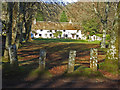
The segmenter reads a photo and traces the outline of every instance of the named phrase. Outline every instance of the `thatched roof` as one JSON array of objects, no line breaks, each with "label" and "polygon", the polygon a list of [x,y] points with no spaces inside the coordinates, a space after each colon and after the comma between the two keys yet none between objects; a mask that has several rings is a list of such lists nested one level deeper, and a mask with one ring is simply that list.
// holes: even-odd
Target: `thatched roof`
[{"label": "thatched roof", "polygon": [[38,30],[42,29],[47,30],[77,30],[75,29],[80,30],[80,25],[76,23],[62,22],[42,22],[38,21],[40,22],[35,22],[37,23],[32,25],[32,30]]}]

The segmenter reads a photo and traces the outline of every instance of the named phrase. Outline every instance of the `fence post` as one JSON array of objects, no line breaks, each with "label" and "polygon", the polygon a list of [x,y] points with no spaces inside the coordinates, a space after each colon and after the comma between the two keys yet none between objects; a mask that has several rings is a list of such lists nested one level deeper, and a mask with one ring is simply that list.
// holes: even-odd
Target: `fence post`
[{"label": "fence post", "polygon": [[90,67],[93,71],[97,71],[97,61],[98,63],[97,56],[98,54],[97,49],[93,48],[91,48],[90,53]]},{"label": "fence post", "polygon": [[69,55],[68,67],[68,71],[66,72],[71,73],[74,71],[75,58],[76,56],[76,51],[74,50],[70,50]]},{"label": "fence post", "polygon": [[42,72],[45,68],[45,63],[46,55],[46,51],[44,50],[40,50],[39,63],[39,67]]},{"label": "fence post", "polygon": [[16,45],[14,44],[15,45],[11,45],[8,47],[9,53],[10,64],[14,66],[18,66],[18,62],[17,53]]}]

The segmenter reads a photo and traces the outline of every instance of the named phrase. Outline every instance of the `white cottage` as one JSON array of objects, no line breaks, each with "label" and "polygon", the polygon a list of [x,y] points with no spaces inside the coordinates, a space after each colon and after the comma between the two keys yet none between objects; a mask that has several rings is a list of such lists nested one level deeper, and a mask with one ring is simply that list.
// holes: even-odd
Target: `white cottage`
[{"label": "white cottage", "polygon": [[62,22],[38,22],[34,23],[33,21],[32,30],[33,31],[37,33],[33,33],[34,38],[55,38],[54,33],[56,33],[56,31],[60,31],[63,33],[57,37],[59,38],[64,38],[77,39],[81,39],[85,40],[87,38],[83,35],[85,34],[82,34],[80,28],[81,28],[79,24],[77,23]]}]

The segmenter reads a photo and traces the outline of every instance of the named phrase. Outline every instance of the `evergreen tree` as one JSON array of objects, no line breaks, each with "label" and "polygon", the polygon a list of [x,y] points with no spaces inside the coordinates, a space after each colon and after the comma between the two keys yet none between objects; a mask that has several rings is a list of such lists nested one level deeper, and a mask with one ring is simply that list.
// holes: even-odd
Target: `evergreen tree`
[{"label": "evergreen tree", "polygon": [[66,11],[63,11],[60,18],[60,22],[68,22],[66,13],[64,12]]},{"label": "evergreen tree", "polygon": [[91,36],[92,35],[93,35],[101,32],[99,31],[100,27],[100,23],[96,20],[98,19],[93,18],[93,19],[83,21],[82,23],[82,27],[83,27],[85,33],[89,32]]},{"label": "evergreen tree", "polygon": [[38,12],[36,18],[37,21],[44,21],[44,17],[42,12]]}]

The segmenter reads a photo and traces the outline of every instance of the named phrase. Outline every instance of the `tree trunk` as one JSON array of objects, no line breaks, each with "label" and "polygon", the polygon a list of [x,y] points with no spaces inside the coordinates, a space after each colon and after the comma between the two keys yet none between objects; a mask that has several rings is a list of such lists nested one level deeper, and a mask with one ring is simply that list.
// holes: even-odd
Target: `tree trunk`
[{"label": "tree trunk", "polygon": [[17,32],[16,40],[15,41],[17,50],[19,47],[20,43],[22,43],[22,39],[23,37],[22,33],[23,29],[23,10],[22,12],[23,8],[23,3],[18,3],[18,5],[19,11],[18,9],[19,12],[18,19]]},{"label": "tree trunk", "polygon": [[31,29],[32,23],[31,22],[33,21],[31,21],[29,27],[28,35],[27,40],[29,41],[33,40],[31,38]]},{"label": "tree trunk", "polygon": [[9,33],[6,33],[6,40],[4,53],[4,58],[8,59],[9,54],[8,56],[8,50],[9,42],[8,44],[9,40]]},{"label": "tree trunk", "polygon": [[118,61],[119,71],[120,73],[120,3],[119,1],[118,10],[118,16],[119,14],[118,19],[118,27],[119,25],[118,30],[118,44],[119,46],[118,47],[118,52],[119,50],[118,54],[119,52],[118,57]]},{"label": "tree trunk", "polygon": [[[9,56],[8,53],[8,46],[11,45],[12,37],[12,22],[13,12],[12,14],[13,10],[13,6],[12,8],[13,4],[12,2],[8,2],[8,12],[7,25],[6,38],[5,49],[4,53],[4,57],[8,59],[8,56]],[[9,61],[10,60],[8,60],[8,61]]]},{"label": "tree trunk", "polygon": [[106,48],[106,43],[105,45],[106,39],[106,35],[107,27],[108,15],[109,9],[110,5],[109,7],[109,2],[106,2],[105,17],[105,19],[103,20],[101,19],[102,24],[103,22],[103,37],[101,45],[101,48]]},{"label": "tree trunk", "polygon": [[[119,18],[118,20],[119,13],[116,12],[115,16],[116,14],[114,21],[113,30],[111,32],[110,42],[109,47],[107,51],[107,55],[105,61],[106,66],[107,64],[106,68],[107,66],[108,71],[112,71],[115,72],[116,71],[117,73],[118,69],[118,30],[119,32],[118,27],[118,22]],[[120,9],[118,8],[117,8],[118,10]],[[120,8],[120,3],[119,6]]]},{"label": "tree trunk", "polygon": [[19,14],[19,2],[14,2],[13,9],[13,18],[12,29],[13,27],[12,32],[12,44],[15,44],[16,38],[18,32],[18,28]]},{"label": "tree trunk", "polygon": [[29,32],[29,37],[28,41],[32,41],[31,36],[31,32]]},{"label": "tree trunk", "polygon": [[106,43],[106,24],[103,24],[103,36],[101,44],[101,48],[105,48],[106,46],[105,41]]},{"label": "tree trunk", "polygon": [[20,42],[18,43],[22,44],[23,36],[23,21],[20,25]]},{"label": "tree trunk", "polygon": [[20,34],[17,34],[15,43],[16,45],[16,49],[20,48],[19,47],[20,42],[19,44],[20,41]]},{"label": "tree trunk", "polygon": [[30,35],[32,23],[32,22],[31,18],[30,20],[26,22],[25,31],[26,31],[25,35],[26,33],[25,39],[27,43],[30,39],[31,41],[31,35]]}]

